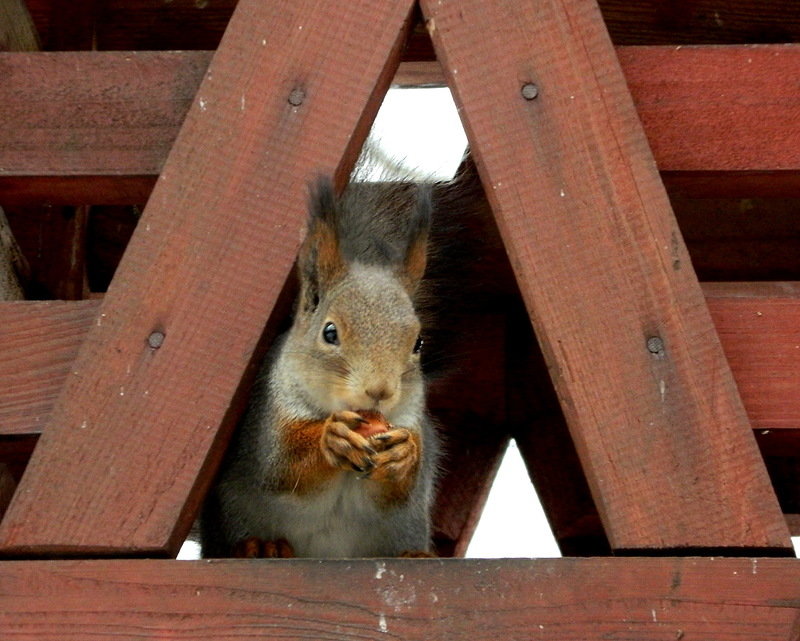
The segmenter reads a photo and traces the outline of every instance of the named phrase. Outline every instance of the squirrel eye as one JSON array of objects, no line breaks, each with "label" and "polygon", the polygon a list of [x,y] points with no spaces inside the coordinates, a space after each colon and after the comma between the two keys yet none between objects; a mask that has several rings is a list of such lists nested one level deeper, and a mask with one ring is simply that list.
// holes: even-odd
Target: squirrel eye
[{"label": "squirrel eye", "polygon": [[418,336],[413,348],[413,353],[418,355],[421,351],[424,342],[421,336]]},{"label": "squirrel eye", "polygon": [[339,345],[338,333],[335,324],[331,322],[325,324],[322,332],[322,336],[325,342],[329,344],[335,345]]}]

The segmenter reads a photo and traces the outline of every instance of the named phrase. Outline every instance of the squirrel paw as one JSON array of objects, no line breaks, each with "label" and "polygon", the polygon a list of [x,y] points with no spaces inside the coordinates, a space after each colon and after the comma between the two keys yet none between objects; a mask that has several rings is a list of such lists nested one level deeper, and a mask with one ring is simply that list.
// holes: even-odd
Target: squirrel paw
[{"label": "squirrel paw", "polygon": [[372,436],[369,441],[377,451],[376,455],[372,457],[374,468],[366,473],[364,477],[378,481],[387,481],[393,483],[400,483],[412,479],[419,464],[419,448],[417,440],[407,428],[396,428],[384,433]]},{"label": "squirrel paw", "polygon": [[295,558],[293,547],[284,539],[280,539],[273,541],[266,541],[256,537],[249,537],[238,542],[233,548],[232,555],[235,558]]},{"label": "squirrel paw", "polygon": [[372,439],[366,439],[355,430],[366,421],[359,414],[349,411],[343,411],[335,413],[328,417],[323,428],[320,444],[323,455],[327,462],[334,467],[368,474],[376,466],[373,457],[378,453],[371,443]]}]

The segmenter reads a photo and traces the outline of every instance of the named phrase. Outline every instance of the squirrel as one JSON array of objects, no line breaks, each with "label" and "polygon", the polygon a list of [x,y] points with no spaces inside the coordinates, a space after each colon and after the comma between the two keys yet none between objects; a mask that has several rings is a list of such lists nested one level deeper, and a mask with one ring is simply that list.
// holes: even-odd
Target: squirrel
[{"label": "squirrel", "polygon": [[396,182],[388,193],[368,184],[353,182],[337,197],[330,179],[319,179],[311,191],[307,232],[300,249],[297,266],[300,288],[291,328],[274,342],[256,378],[248,408],[233,436],[216,481],[206,499],[199,524],[203,557],[346,557],[425,556],[431,554],[431,512],[440,446],[435,428],[427,413],[421,357],[423,342],[419,306],[425,289],[421,284],[426,268],[432,205],[430,186]]}]

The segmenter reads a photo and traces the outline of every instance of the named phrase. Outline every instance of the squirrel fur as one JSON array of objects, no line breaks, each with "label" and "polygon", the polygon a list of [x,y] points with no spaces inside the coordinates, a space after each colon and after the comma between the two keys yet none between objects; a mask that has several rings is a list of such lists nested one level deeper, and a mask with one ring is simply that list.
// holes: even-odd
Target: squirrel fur
[{"label": "squirrel fur", "polygon": [[[307,234],[297,259],[300,288],[292,327],[273,344],[255,381],[248,410],[233,436],[216,482],[206,499],[201,520],[202,554],[207,557],[231,556],[374,557],[431,552],[430,516],[439,452],[438,437],[426,410],[424,377],[421,365],[422,327],[419,310],[424,288],[420,285],[426,269],[432,205],[430,187],[398,182],[391,189],[391,196],[364,183],[353,183],[338,197],[329,179],[320,179],[312,190]],[[365,438],[358,431],[361,411],[380,412],[389,424],[388,431]]]}]

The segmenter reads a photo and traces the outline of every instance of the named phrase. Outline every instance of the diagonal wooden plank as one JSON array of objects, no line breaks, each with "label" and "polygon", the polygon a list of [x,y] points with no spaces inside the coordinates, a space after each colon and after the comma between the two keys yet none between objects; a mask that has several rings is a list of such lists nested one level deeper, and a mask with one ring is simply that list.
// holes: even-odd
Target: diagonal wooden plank
[{"label": "diagonal wooden plank", "polygon": [[800,580],[800,562],[793,559],[738,558],[734,559],[595,558],[591,559],[378,560],[253,562],[240,560],[176,562],[162,560],[32,561],[7,562],[0,566],[0,635],[5,639],[36,639],[40,641],[115,639],[192,639],[198,641],[333,639],[340,641],[393,638],[409,641],[477,641],[546,639],[552,641],[627,639],[644,640],[795,641],[800,610],[796,589]]},{"label": "diagonal wooden plank", "polygon": [[481,175],[612,548],[619,551],[653,549],[761,549],[787,554],[791,551],[789,536],[742,406],[597,5],[583,0],[530,0],[514,3],[486,3],[475,0],[423,0],[421,4],[438,56],[454,92]]},{"label": "diagonal wooden plank", "polygon": [[4,554],[166,554],[175,552],[187,530],[238,408],[236,392],[257,351],[260,336],[292,266],[304,219],[307,181],[318,172],[333,173],[342,184],[397,66],[414,4],[409,0],[374,3],[267,2],[242,0],[207,73],[103,304],[74,364],[45,431],[0,529],[0,545]]}]

